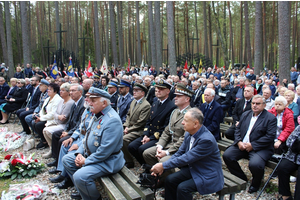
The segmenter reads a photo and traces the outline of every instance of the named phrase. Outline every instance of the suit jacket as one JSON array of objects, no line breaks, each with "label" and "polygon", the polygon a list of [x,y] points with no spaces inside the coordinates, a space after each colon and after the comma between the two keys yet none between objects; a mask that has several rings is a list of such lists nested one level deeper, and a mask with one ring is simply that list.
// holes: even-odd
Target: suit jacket
[{"label": "suit jacket", "polygon": [[[231,101],[232,99],[235,103],[236,99],[236,95],[240,87],[241,86],[236,86],[232,91],[231,96]],[[244,98],[244,87],[241,89],[243,90],[242,95]]]},{"label": "suit jacket", "polygon": [[147,92],[146,98],[150,105],[154,104],[153,103],[153,99],[155,98],[155,87],[154,86],[150,86],[148,89],[148,94]]},{"label": "suit jacket", "polygon": [[[276,136],[277,124],[277,120],[275,116],[264,109],[256,121],[250,133],[249,139],[254,151],[258,154],[260,155],[260,157],[266,161],[273,155],[274,151],[274,140]],[[238,142],[243,140],[248,130],[251,118],[252,118],[253,114],[252,110],[250,110],[243,113],[240,120],[238,125],[235,130],[235,140],[233,144],[233,145],[237,145]]]},{"label": "suit jacket", "polygon": [[204,114],[204,118],[203,125],[207,127],[207,128],[214,136],[217,141],[221,138],[220,133],[220,123],[222,122],[223,118],[223,110],[219,103],[214,100],[213,101],[210,106],[205,113],[205,110],[207,103],[202,104],[200,109],[203,113]]},{"label": "suit jacket", "polygon": [[20,87],[22,88],[17,88],[15,89],[13,95],[9,98],[13,98],[16,100],[14,101],[7,101],[7,103],[4,108],[5,111],[10,112],[14,111],[20,108],[26,100],[28,95],[28,92],[26,88],[24,87]]},{"label": "suit jacket", "polygon": [[129,110],[130,106],[131,103],[134,98],[133,97],[129,92],[123,101],[122,97],[123,99],[123,96],[120,96],[117,103],[117,111],[121,119],[122,123],[125,123],[128,110]]},{"label": "suit jacket", "polygon": [[163,104],[159,106],[159,101],[155,101],[152,106],[151,109],[150,113],[150,117],[147,121],[144,131],[143,135],[147,135],[150,139],[151,140],[158,140],[162,133],[165,128],[169,123],[170,116],[172,112],[176,107],[174,103],[169,99],[171,98],[167,98]]},{"label": "suit jacket", "polygon": [[32,97],[32,92],[31,94],[31,98],[29,104],[29,109],[34,109],[39,105],[39,101],[41,94],[41,92],[38,86],[37,87],[37,88],[33,96]]},{"label": "suit jacket", "polygon": [[4,99],[8,92],[10,88],[8,84],[6,83],[5,83],[1,86],[0,87],[0,99]]},{"label": "suit jacket", "polygon": [[177,152],[167,161],[163,163],[164,170],[170,169],[178,167],[183,167],[188,165],[193,179],[196,185],[198,191],[201,195],[213,193],[219,191],[223,188],[224,182],[224,178],[222,168],[222,163],[217,143],[213,136],[205,126],[202,126],[193,136],[195,139],[191,149],[189,149],[190,144],[191,136],[187,131],[185,135],[184,141]]},{"label": "suit jacket", "polygon": [[200,105],[200,100],[203,93],[203,92],[200,87],[195,91],[195,93],[192,97],[191,101],[190,102],[191,107],[199,107]]},{"label": "suit jacket", "polygon": [[252,98],[250,101],[244,110],[243,110],[245,103],[245,98],[241,98],[243,99],[239,99],[236,103],[235,108],[233,110],[233,115],[232,113],[233,120],[233,124],[234,126],[236,122],[240,120],[241,115],[246,111],[251,110],[251,104]]},{"label": "suit jacket", "polygon": [[[14,98],[12,96],[17,88],[17,86],[14,87],[10,90],[8,95],[6,95],[7,97],[7,99],[12,98]],[[28,90],[27,89],[27,91],[28,91]],[[26,97],[27,99],[27,96]]]},{"label": "suit jacket", "polygon": [[128,132],[130,133],[135,132],[139,135],[142,135],[143,131],[143,130],[150,115],[150,111],[151,107],[147,100],[146,101],[145,96],[140,102],[136,104],[137,100],[135,99],[132,101],[129,109],[127,114],[126,121],[123,125],[123,126],[128,128]]},{"label": "suit jacket", "polygon": [[120,96],[118,91],[116,91],[111,97],[110,102],[111,100],[111,105],[114,110],[117,111],[117,103],[119,96]]},{"label": "suit jacket", "polygon": [[[64,131],[67,131],[69,135],[72,135],[74,131],[78,128],[81,122],[81,119],[80,121],[83,112],[85,109],[83,105],[84,105],[84,97],[81,97],[81,98],[78,103],[77,106],[74,104],[73,105],[71,108],[71,113],[69,117],[69,119],[65,126]],[[76,106],[76,108],[74,107]]]},{"label": "suit jacket", "polygon": [[170,154],[172,154],[176,153],[183,142],[184,140],[184,134],[185,132],[182,124],[183,118],[185,114],[191,107],[189,105],[181,114],[178,108],[173,111],[171,115],[169,125],[165,127],[165,129],[156,145],[160,145],[164,148],[162,149],[167,149]]}]

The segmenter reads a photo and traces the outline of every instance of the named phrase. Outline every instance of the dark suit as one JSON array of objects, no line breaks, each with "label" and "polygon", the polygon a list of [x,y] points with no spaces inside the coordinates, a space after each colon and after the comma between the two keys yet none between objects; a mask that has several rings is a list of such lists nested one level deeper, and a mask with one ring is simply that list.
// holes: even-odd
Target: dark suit
[{"label": "dark suit", "polygon": [[203,92],[199,87],[195,92],[195,93],[192,98],[190,102],[191,107],[200,107],[200,100],[203,93]]},{"label": "dark suit", "polygon": [[66,124],[64,131],[68,132],[68,136],[61,138],[60,137],[62,133],[61,131],[55,132],[53,133],[52,138],[52,157],[57,159],[59,155],[59,151],[61,147],[62,142],[70,137],[73,133],[79,126],[81,122],[81,118],[82,114],[85,109],[83,105],[84,105],[84,96],[83,98],[82,96],[77,105],[73,104],[69,118],[68,122]]},{"label": "dark suit", "polygon": [[[236,86],[232,91],[231,95],[231,99],[234,101],[236,101],[236,95],[240,87],[241,86]],[[244,98],[244,86],[242,89],[242,95]]]},{"label": "dark suit", "polygon": [[233,140],[234,140],[235,127],[236,122],[240,120],[241,115],[246,111],[251,110],[251,103],[252,99],[250,99],[250,101],[246,106],[244,110],[245,100],[245,98],[244,98],[237,100],[235,107],[233,111],[232,117],[233,119],[233,123],[232,125],[225,133],[226,138]]},{"label": "dark suit", "polygon": [[[3,108],[5,111],[9,113],[19,109],[23,104],[26,100],[28,95],[28,92],[26,88],[24,87],[18,88],[16,87],[13,94],[9,97],[15,99],[15,101],[11,101],[7,101],[7,103]],[[9,100],[9,98],[7,99]]]},{"label": "dark suit", "polygon": [[207,127],[207,128],[214,136],[217,142],[220,138],[221,140],[220,131],[220,123],[222,122],[223,118],[223,110],[220,104],[214,100],[213,101],[210,106],[206,109],[207,103],[202,104],[200,109],[202,112],[204,116],[204,118],[203,125]]},{"label": "dark suit", "polygon": [[133,97],[129,92],[124,99],[124,97],[120,95],[120,96],[117,102],[117,112],[119,115],[121,119],[122,123],[125,123],[128,110],[129,110],[130,106],[131,103],[134,98]]},{"label": "dark suit", "polygon": [[3,100],[7,94],[10,88],[8,84],[6,83],[2,84],[4,85],[0,85],[0,99]]},{"label": "dark suit", "polygon": [[[30,131],[28,125],[25,120],[25,117],[28,115],[33,113],[35,109],[39,104],[40,100],[41,92],[39,88],[39,86],[38,85],[35,92],[32,97],[31,95],[30,101],[28,107],[21,109],[19,109],[16,113],[19,118],[22,125],[24,131],[28,134],[30,134]],[[28,112],[27,110],[26,112],[26,108],[29,108]]]},{"label": "dark suit", "polygon": [[193,136],[195,140],[190,150],[191,135],[187,132],[185,135],[184,141],[177,152],[168,160],[163,163],[164,170],[180,167],[181,170],[168,176],[165,183],[165,199],[192,199],[192,192],[198,191],[202,195],[216,192],[222,189],[224,184],[224,180],[222,168],[222,163],[217,143],[212,135],[204,125]]},{"label": "dark suit", "polygon": [[[142,136],[138,138],[129,144],[128,147],[129,152],[142,164],[146,162],[144,161],[143,157],[143,153],[146,149],[155,145],[165,128],[169,123],[170,116],[172,112],[176,107],[172,101],[168,98],[167,98],[163,104],[159,106],[159,101],[154,102],[151,108],[150,113],[150,118],[148,119]],[[143,145],[141,141],[146,134],[150,139],[151,140],[149,142]]]},{"label": "dark suit", "polygon": [[120,96],[118,91],[116,91],[111,97],[110,102],[111,100],[111,105],[114,110],[117,111],[117,103],[119,96]]},{"label": "dark suit", "polygon": [[151,106],[153,104],[153,100],[155,97],[155,87],[154,86],[150,86],[149,88],[148,86],[148,92],[146,96],[146,99],[149,103]]},{"label": "dark suit", "polygon": [[243,158],[249,158],[249,168],[251,172],[253,177],[251,186],[258,188],[260,185],[263,177],[265,164],[270,158],[273,154],[274,150],[274,140],[276,136],[277,124],[277,120],[275,116],[264,109],[260,114],[255,123],[250,133],[249,137],[249,141],[254,149],[249,152],[240,150],[237,144],[238,142],[243,140],[248,130],[249,125],[253,114],[252,110],[247,111],[242,114],[241,118],[237,127],[235,131],[235,140],[233,144],[225,151],[223,155],[223,159],[227,166],[230,172],[234,175],[246,181],[247,181],[247,178],[237,161]]}]

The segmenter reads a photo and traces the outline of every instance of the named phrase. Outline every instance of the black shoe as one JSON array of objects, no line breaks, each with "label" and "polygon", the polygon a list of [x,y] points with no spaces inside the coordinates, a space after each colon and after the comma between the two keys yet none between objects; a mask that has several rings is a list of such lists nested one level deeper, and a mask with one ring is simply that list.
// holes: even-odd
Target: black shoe
[{"label": "black shoe", "polygon": [[55,160],[49,163],[47,163],[48,168],[49,167],[51,167],[55,166],[56,168],[57,164],[57,160],[55,158]]},{"label": "black shoe", "polygon": [[259,189],[259,187],[250,186],[250,189],[249,187],[248,193],[250,193],[250,194],[258,191]]},{"label": "black shoe", "polygon": [[[285,200],[292,200],[294,199],[290,196]],[[283,198],[281,197],[277,200],[283,200]]]},{"label": "black shoe", "polygon": [[125,166],[128,168],[134,168],[134,163],[132,162],[127,162],[129,163],[125,163]]},{"label": "black shoe", "polygon": [[64,181],[65,177],[61,175],[59,175],[53,178],[49,178],[49,180],[53,183],[59,183],[63,181]]},{"label": "black shoe", "polygon": [[61,172],[59,171],[55,168],[53,168],[47,171],[49,172],[47,173],[52,174],[58,174],[56,173]]},{"label": "black shoe", "polygon": [[76,191],[76,192],[71,193],[71,198],[74,199],[82,199],[82,198],[79,192]]},{"label": "black shoe", "polygon": [[1,121],[0,124],[8,124],[9,123],[8,119],[7,121],[3,123]]},{"label": "black shoe", "polygon": [[48,144],[46,143],[41,142],[37,145],[36,149],[43,149],[48,147]]},{"label": "black shoe", "polygon": [[60,183],[53,186],[56,187],[60,189],[66,189],[70,187],[74,186],[74,185],[71,179],[70,178],[66,178]]}]

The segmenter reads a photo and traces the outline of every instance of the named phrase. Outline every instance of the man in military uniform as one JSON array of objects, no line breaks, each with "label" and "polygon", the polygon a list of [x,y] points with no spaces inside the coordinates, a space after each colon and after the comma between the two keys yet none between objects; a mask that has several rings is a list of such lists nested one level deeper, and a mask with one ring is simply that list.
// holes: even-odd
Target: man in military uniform
[{"label": "man in military uniform", "polygon": [[148,119],[150,115],[150,112],[151,106],[146,99],[145,96],[148,90],[147,90],[146,86],[142,85],[136,82],[133,88],[133,96],[135,99],[131,102],[130,109],[129,109],[127,114],[126,121],[123,125],[124,129],[123,144],[122,150],[124,154],[124,157],[126,162],[125,166],[129,168],[133,168],[134,164],[133,159],[128,150],[128,145],[134,140],[142,135],[143,133],[144,128]]},{"label": "man in military uniform", "polygon": [[154,146],[158,140],[162,133],[165,128],[169,123],[170,116],[172,112],[176,107],[169,97],[171,86],[170,84],[163,80],[160,80],[155,86],[155,93],[158,100],[154,102],[151,108],[150,114],[150,118],[148,119],[142,136],[138,138],[129,144],[128,147],[129,152],[137,159],[140,164],[145,163],[143,156],[143,152],[150,147]]},{"label": "man in military uniform", "polygon": [[117,104],[117,111],[121,119],[122,123],[125,123],[127,114],[128,111],[131,103],[134,98],[133,97],[129,92],[131,85],[130,83],[122,79],[119,85],[119,92],[121,96],[119,98]]},{"label": "man in military uniform", "polygon": [[[86,108],[81,117],[81,123],[79,127],[75,130],[71,137],[63,142],[61,147],[59,153],[57,168],[56,170],[61,172],[59,175],[53,178],[49,178],[49,180],[53,183],[60,183],[55,185],[55,187],[57,187],[60,189],[66,189],[71,186],[73,186],[73,182],[72,181],[67,174],[63,166],[62,160],[63,156],[69,153],[75,153],[79,146],[82,142],[82,140],[85,136],[86,130],[88,126],[91,119],[92,119],[93,115],[90,109],[88,101],[91,99],[89,98],[85,98],[84,108],[85,107]],[[87,92],[86,97],[90,96]]]},{"label": "man in military uniform", "polygon": [[108,88],[108,92],[111,96],[111,105],[114,110],[117,111],[117,102],[119,97],[118,86],[116,82],[112,80],[111,80],[107,86]]},{"label": "man in military uniform", "polygon": [[170,117],[170,121],[168,125],[165,129],[155,146],[149,148],[144,151],[143,156],[147,164],[152,165],[156,164],[158,162],[164,162],[170,158],[180,147],[184,139],[184,129],[181,123],[183,119],[185,113],[191,108],[190,101],[194,93],[194,92],[190,90],[181,84],[177,84],[177,88],[175,94],[175,104],[177,107],[177,109],[174,109]]},{"label": "man in military uniform", "polygon": [[63,165],[66,171],[71,178],[78,192],[73,193],[71,197],[76,199],[81,198],[86,200],[88,199],[92,200],[101,199],[101,197],[94,181],[98,178],[101,177],[116,173],[121,170],[125,163],[124,156],[121,150],[123,139],[123,130],[122,123],[119,116],[110,104],[110,100],[111,96],[106,91],[92,87],[89,91],[90,105],[91,111],[94,115],[90,122],[86,132],[85,137],[78,149],[75,153],[69,153],[63,157]]},{"label": "man in military uniform", "polygon": [[98,88],[100,88],[102,85],[101,84],[99,75],[94,74],[96,75],[92,76],[94,77],[94,82],[92,86]]}]

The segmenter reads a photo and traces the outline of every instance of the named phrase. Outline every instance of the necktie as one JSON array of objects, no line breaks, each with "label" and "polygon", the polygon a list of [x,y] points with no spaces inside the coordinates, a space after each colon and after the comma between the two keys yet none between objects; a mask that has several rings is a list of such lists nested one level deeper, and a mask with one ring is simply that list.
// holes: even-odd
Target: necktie
[{"label": "necktie", "polygon": [[250,102],[251,101],[246,101],[244,106],[243,110],[245,110],[247,106]]}]

